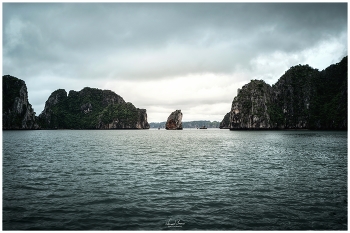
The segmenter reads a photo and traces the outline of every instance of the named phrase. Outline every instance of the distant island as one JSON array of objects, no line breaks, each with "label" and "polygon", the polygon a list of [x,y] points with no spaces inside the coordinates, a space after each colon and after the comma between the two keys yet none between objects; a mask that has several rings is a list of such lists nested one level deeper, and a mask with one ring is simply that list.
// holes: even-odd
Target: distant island
[{"label": "distant island", "polygon": [[303,129],[326,130],[347,130],[347,108],[348,104],[347,100],[348,74],[348,60],[346,56],[338,63],[330,66],[321,72],[306,65],[298,65],[291,68],[272,86],[268,85],[262,80],[253,80],[238,90],[237,96],[233,99],[231,110],[224,117],[219,127],[233,130],[256,129]]}]

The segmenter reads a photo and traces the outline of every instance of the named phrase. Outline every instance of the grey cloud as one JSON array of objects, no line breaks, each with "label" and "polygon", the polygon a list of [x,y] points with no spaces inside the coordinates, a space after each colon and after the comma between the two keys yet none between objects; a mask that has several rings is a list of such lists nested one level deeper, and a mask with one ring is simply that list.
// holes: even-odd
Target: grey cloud
[{"label": "grey cloud", "polygon": [[[162,51],[173,44],[180,46],[185,50],[187,54],[179,54],[175,51],[163,60],[158,61],[161,71],[154,72],[145,68],[142,64],[134,64],[134,67],[119,67],[117,62],[114,66],[119,69],[115,71],[121,77],[130,75],[139,78],[151,77],[156,78],[163,77],[170,70],[175,76],[190,72],[231,72],[238,65],[247,65],[252,58],[262,53],[281,50],[287,52],[302,50],[329,36],[336,36],[342,31],[347,30],[346,4],[272,4],[244,4],[240,3],[200,4],[189,3],[183,4],[126,4],[122,3],[88,4],[26,4],[12,3],[4,5],[4,23],[5,35],[3,44],[4,48],[4,58],[13,61],[13,66],[18,65],[25,67],[43,64],[36,69],[58,69],[57,66],[64,64],[74,71],[74,75],[79,76],[86,66],[91,67],[105,63],[106,58],[127,53],[133,56],[142,56],[142,51]],[[5,32],[18,30],[18,43],[14,47],[12,34]],[[109,76],[110,69],[97,74],[103,76]],[[5,64],[4,70],[12,69],[11,65]],[[192,57],[194,61],[189,61],[188,57]]]}]

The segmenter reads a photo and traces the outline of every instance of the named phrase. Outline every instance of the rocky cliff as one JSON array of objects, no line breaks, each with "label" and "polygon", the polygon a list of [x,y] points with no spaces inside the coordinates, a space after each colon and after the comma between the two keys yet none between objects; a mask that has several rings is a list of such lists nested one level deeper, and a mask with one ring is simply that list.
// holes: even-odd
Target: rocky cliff
[{"label": "rocky cliff", "polygon": [[226,114],[225,115],[223,119],[220,123],[220,124],[219,128],[222,129],[227,129],[229,128],[230,120],[230,112],[229,112]]},{"label": "rocky cliff", "polygon": [[169,116],[166,123],[165,128],[168,130],[181,130],[183,129],[182,124],[182,118],[183,114],[182,114],[181,110],[177,110],[173,112],[169,115]]},{"label": "rocky cliff", "polygon": [[300,65],[290,68],[272,87],[261,80],[253,80],[238,90],[237,96],[234,98],[229,116],[226,115],[221,123],[221,128],[240,129],[324,129],[347,130],[347,56],[341,62],[331,66],[321,72],[306,65]]},{"label": "rocky cliff", "polygon": [[3,129],[38,129],[39,127],[36,121],[35,113],[31,105],[28,101],[28,96],[27,87],[24,81],[17,78],[6,74],[3,78],[3,91],[2,95],[3,99]]},{"label": "rocky cliff", "polygon": [[145,109],[138,109],[131,103],[126,103],[123,98],[112,91],[86,87],[79,92],[71,90],[68,94],[65,90],[59,89],[53,92],[45,103],[45,107],[43,111],[39,116],[39,122],[42,128],[49,129],[148,129],[149,125],[147,121],[147,114]]},{"label": "rocky cliff", "polygon": [[230,118],[230,128],[248,129],[249,128],[271,128],[271,124],[270,117],[268,113],[268,107],[271,103],[271,87],[262,80],[252,80],[250,83],[243,86],[241,90],[239,90],[239,94],[234,100],[232,104]]}]

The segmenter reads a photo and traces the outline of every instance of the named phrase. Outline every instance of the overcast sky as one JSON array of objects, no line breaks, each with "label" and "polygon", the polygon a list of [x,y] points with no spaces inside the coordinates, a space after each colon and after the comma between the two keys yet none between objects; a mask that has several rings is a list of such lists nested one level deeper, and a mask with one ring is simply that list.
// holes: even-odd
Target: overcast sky
[{"label": "overcast sky", "polygon": [[165,121],[171,112],[180,108],[183,113],[183,121],[202,120],[221,121],[226,113],[230,111],[232,101],[239,88],[253,79],[261,79],[270,84],[275,83],[292,65],[307,64],[320,70],[340,61],[348,53],[347,2],[344,3],[220,3],[215,4],[203,3],[107,3],[103,4],[71,3],[55,4],[33,3],[3,3],[3,75],[9,74],[25,81],[28,88],[30,102],[38,116],[44,108],[44,105],[50,94],[57,89],[74,90],[78,91],[87,86],[96,88],[112,90],[137,107],[147,109],[148,122],[156,122]]}]

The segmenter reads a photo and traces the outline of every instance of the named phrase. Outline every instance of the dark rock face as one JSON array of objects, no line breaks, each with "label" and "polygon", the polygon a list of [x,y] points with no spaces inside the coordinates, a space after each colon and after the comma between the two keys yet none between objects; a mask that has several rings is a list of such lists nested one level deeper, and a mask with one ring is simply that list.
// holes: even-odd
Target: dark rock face
[{"label": "dark rock face", "polygon": [[228,112],[224,117],[222,121],[221,120],[219,128],[222,129],[229,129],[230,121],[230,112]]},{"label": "dark rock face", "polygon": [[183,113],[182,115],[181,110],[175,110],[177,111],[172,112],[168,118],[166,124],[165,128],[168,130],[181,130],[183,129],[182,124],[182,119]]},{"label": "dark rock face", "polygon": [[239,94],[233,101],[231,109],[230,120],[230,128],[244,129],[253,128],[259,129],[262,128],[271,128],[270,116],[267,112],[268,105],[271,103],[271,87],[262,80],[253,80],[248,84],[244,86],[239,90]]},{"label": "dark rock face", "polygon": [[138,115],[138,119],[137,123],[136,128],[141,129],[149,129],[150,127],[150,126],[147,120],[147,114],[146,109],[139,109],[137,108]]},{"label": "dark rock face", "polygon": [[6,74],[3,78],[3,129],[38,129],[39,127],[36,120],[35,113],[31,105],[28,101],[28,96],[27,89],[26,85],[24,81],[17,78]]},{"label": "dark rock face", "polygon": [[44,111],[39,116],[39,121],[42,128],[51,129],[148,129],[149,125],[147,121],[147,114],[145,109],[138,109],[131,103],[126,103],[123,98],[111,91],[87,87],[78,92],[71,90],[67,97],[67,92],[61,89],[54,91],[50,96],[46,102]]},{"label": "dark rock face", "polygon": [[225,116],[220,128],[241,129],[322,129],[347,130],[347,56],[341,62],[331,66],[321,72],[306,65],[300,65],[290,68],[272,87],[261,80],[253,80],[241,88],[233,101],[229,116]]},{"label": "dark rock face", "polygon": [[310,128],[310,120],[311,110],[314,105],[311,101],[314,100],[316,91],[314,83],[318,81],[319,77],[319,71],[307,65],[299,65],[289,69],[278,81],[275,85],[272,86],[272,93],[273,104],[271,105],[270,114],[274,123],[273,128],[292,129],[306,129]]},{"label": "dark rock face", "polygon": [[39,119],[39,124],[44,128],[51,128],[50,126],[52,126],[52,128],[57,128],[59,126],[54,126],[55,124],[54,120],[55,121],[57,121],[56,111],[56,104],[64,102],[67,98],[67,92],[63,89],[58,89],[51,94],[48,99],[45,103],[45,107],[41,114],[39,116],[38,121]]},{"label": "dark rock face", "polygon": [[330,66],[321,72],[319,76],[319,80],[313,84],[316,90],[315,93],[315,97],[312,101],[311,110],[310,122],[310,126],[315,129],[347,129],[348,125],[347,119],[348,109],[348,60],[346,56],[341,62]]}]

